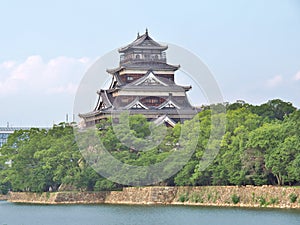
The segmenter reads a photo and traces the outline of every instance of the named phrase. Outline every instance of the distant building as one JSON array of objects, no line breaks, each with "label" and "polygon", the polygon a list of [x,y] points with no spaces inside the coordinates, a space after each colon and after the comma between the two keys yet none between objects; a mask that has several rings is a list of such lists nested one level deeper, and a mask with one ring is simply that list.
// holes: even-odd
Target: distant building
[{"label": "distant building", "polygon": [[119,49],[120,57],[119,67],[112,69],[107,69],[107,71],[112,77],[111,83],[109,89],[98,91],[98,101],[96,106],[93,111],[86,113],[79,114],[83,122],[83,126],[91,126],[98,123],[103,119],[106,119],[112,115],[118,115],[126,110],[131,114],[144,114],[148,120],[151,120],[158,124],[165,123],[170,126],[174,126],[178,122],[193,118],[199,110],[191,105],[188,100],[186,94],[191,88],[191,86],[183,86],[177,85],[174,81],[174,73],[179,69],[180,65],[171,65],[167,63],[166,52],[168,46],[162,45],[158,43],[151,38],[146,30],[145,34],[137,36],[136,40],[126,46]]},{"label": "distant building", "polygon": [[[8,127],[0,127],[0,148],[7,142],[9,135],[13,134],[15,131],[22,130],[29,130],[34,127],[12,127],[6,126]],[[42,128],[36,127],[40,129],[44,129],[48,130],[49,128],[44,127]],[[34,128],[36,128],[35,126]]]},{"label": "distant building", "polygon": [[6,143],[9,136],[11,134],[18,130],[27,130],[31,128],[23,127],[0,127],[0,148]]}]

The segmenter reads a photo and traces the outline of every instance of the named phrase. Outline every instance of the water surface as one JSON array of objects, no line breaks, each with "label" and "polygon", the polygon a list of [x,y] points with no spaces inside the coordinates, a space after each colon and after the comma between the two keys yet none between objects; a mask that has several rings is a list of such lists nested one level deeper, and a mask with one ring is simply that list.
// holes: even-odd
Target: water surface
[{"label": "water surface", "polygon": [[280,209],[252,209],[230,208],[178,206],[140,206],[118,205],[35,205],[15,204],[3,201],[0,201],[0,225],[92,225],[177,225],[191,224],[208,225],[292,225],[300,225],[300,210]]}]

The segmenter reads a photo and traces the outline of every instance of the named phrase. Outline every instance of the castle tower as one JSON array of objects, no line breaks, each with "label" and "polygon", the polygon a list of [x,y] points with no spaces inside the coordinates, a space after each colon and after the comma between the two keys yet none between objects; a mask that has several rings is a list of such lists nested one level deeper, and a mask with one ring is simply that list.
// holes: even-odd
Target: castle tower
[{"label": "castle tower", "polygon": [[98,93],[98,101],[93,111],[78,115],[83,119],[85,126],[90,126],[98,123],[103,119],[109,118],[112,114],[116,115],[121,112],[128,111],[132,114],[144,114],[148,120],[153,120],[156,124],[165,123],[170,126],[174,126],[178,122],[193,118],[197,111],[189,102],[187,98],[186,92],[190,90],[192,86],[183,86],[177,85],[174,81],[174,73],[179,69],[180,65],[171,65],[167,63],[166,52],[168,46],[161,45],[151,38],[147,31],[141,37],[138,33],[136,40],[126,46],[119,49],[120,57],[119,67],[112,69],[107,69],[107,71],[112,77],[111,83],[109,89],[105,90],[101,89]]}]

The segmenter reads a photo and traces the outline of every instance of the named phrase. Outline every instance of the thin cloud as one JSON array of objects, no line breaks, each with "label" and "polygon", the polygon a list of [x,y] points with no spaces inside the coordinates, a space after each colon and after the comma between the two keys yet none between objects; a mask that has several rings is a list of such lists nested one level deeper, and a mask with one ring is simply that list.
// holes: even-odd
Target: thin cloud
[{"label": "thin cloud", "polygon": [[78,86],[78,85],[71,83],[68,84],[64,86],[61,86],[55,87],[48,89],[47,93],[48,92],[50,94],[62,94],[64,93],[72,95],[76,93]]},{"label": "thin cloud", "polygon": [[268,80],[267,79],[267,83],[266,85],[271,88],[279,86],[283,81],[283,79],[281,75],[276,75],[278,76],[275,76],[272,78]]},{"label": "thin cloud", "polygon": [[79,82],[84,73],[91,63],[93,61],[88,58],[75,58],[62,56],[51,59],[45,62],[42,57],[38,55],[30,56],[22,62],[8,61],[0,63],[0,97],[5,97],[11,95],[23,93],[54,94],[75,94]]},{"label": "thin cloud", "polygon": [[15,61],[6,61],[0,64],[0,68],[7,69],[9,69],[13,67],[16,63]]},{"label": "thin cloud", "polygon": [[300,81],[300,71],[298,71],[298,73],[294,76],[294,80],[299,81]]},{"label": "thin cloud", "polygon": [[0,82],[0,96],[5,96],[16,92],[17,88],[16,84],[10,80],[6,80],[2,82]]}]

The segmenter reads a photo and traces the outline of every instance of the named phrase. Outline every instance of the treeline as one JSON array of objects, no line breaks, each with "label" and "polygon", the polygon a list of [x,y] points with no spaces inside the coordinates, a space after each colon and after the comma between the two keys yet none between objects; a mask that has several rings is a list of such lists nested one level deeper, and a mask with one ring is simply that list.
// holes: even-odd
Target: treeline
[{"label": "treeline", "polygon": [[[181,130],[188,130],[192,125],[200,128],[200,133],[195,151],[190,159],[178,173],[157,185],[189,185],[193,186],[204,185],[263,185],[267,184],[276,185],[300,185],[300,112],[290,103],[275,99],[259,106],[254,106],[240,101],[236,103],[226,105],[226,114],[222,112],[213,115],[210,107],[205,107],[194,119],[167,129],[167,132],[162,142],[148,151],[144,151],[124,145],[115,133],[110,120],[103,121],[98,126],[98,134],[107,150],[116,158],[127,164],[142,166],[152,165],[165,159],[174,151],[180,151],[178,144]],[[34,192],[57,191],[62,184],[70,186],[77,190],[86,190],[90,191],[109,190],[121,188],[120,184],[114,183],[102,177],[91,168],[82,156],[76,143],[72,124],[61,123],[48,130],[40,129],[20,130],[9,136],[8,142],[0,150],[0,192],[5,193],[10,190],[15,191],[30,191]],[[216,120],[226,119],[226,128],[224,136],[217,144],[220,148],[218,153],[214,160],[205,170],[201,170],[201,161],[208,144],[208,140],[211,135],[212,117]],[[136,115],[129,118],[130,133],[136,137],[135,141],[142,143],[151,132],[149,124],[142,115]],[[126,133],[121,131],[121,138],[127,139]]]}]

